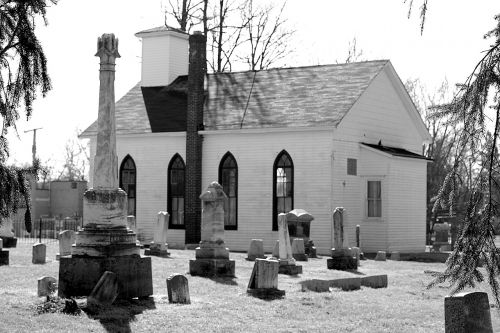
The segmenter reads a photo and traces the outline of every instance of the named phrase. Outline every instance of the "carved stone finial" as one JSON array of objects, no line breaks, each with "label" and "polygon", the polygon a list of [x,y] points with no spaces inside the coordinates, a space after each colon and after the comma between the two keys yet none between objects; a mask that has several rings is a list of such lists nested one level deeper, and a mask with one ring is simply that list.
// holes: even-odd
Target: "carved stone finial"
[{"label": "carved stone finial", "polygon": [[115,64],[115,59],[120,57],[118,50],[118,40],[113,33],[109,34],[104,34],[100,37],[98,37],[97,50],[96,56],[100,57],[101,64]]},{"label": "carved stone finial", "polygon": [[214,181],[207,188],[200,196],[200,199],[205,202],[216,201],[221,201],[226,199],[227,197],[223,190],[223,187],[218,183]]}]

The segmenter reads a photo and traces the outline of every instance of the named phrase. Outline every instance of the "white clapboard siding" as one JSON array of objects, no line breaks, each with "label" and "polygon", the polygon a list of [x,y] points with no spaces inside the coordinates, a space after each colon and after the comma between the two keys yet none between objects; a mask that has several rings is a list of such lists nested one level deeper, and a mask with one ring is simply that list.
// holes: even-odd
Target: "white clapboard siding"
[{"label": "white clapboard siding", "polygon": [[271,252],[275,242],[278,238],[277,232],[272,230],[273,176],[272,172],[275,159],[282,150],[286,150],[292,159],[294,167],[294,208],[303,208],[315,217],[311,227],[311,237],[318,247],[330,248],[330,217],[331,205],[330,201],[331,179],[330,167],[332,134],[333,129],[321,130],[314,129],[310,131],[294,131],[274,133],[267,132],[255,133],[246,133],[208,134],[204,134],[203,153],[203,187],[207,187],[210,182],[218,180],[218,170],[221,159],[228,151],[232,153],[238,165],[238,230],[232,231],[228,230],[225,234],[226,245],[232,250],[247,251],[252,238],[263,238],[265,251]]},{"label": "white clapboard siding", "polygon": [[390,213],[390,220],[388,232],[388,251],[413,252],[422,252],[425,250],[426,214],[426,182],[421,180],[426,178],[427,160],[418,160],[406,158],[392,158],[391,168],[389,196],[388,202]]}]

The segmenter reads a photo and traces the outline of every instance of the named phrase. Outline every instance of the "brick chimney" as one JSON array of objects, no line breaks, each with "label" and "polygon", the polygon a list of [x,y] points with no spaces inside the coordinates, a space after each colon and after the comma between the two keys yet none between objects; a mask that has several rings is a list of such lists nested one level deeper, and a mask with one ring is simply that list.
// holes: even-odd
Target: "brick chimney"
[{"label": "brick chimney", "polygon": [[145,87],[160,86],[168,85],[180,75],[184,75],[188,74],[188,34],[173,28],[163,26],[163,27],[154,28],[138,32],[134,35],[142,39],[142,55],[141,78],[141,86]]},{"label": "brick chimney", "polygon": [[196,32],[189,36],[189,60],[188,83],[187,112],[186,147],[186,168],[185,191],[185,244],[196,244],[200,242],[201,232],[201,203],[199,197],[201,193],[202,165],[202,146],[203,138],[197,131],[203,129],[204,80],[206,73],[206,37],[200,32]]}]

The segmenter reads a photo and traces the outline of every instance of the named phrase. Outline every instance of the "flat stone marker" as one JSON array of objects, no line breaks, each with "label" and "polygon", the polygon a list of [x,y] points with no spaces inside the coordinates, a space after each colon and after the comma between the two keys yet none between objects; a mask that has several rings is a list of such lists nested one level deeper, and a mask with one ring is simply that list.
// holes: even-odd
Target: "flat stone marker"
[{"label": "flat stone marker", "polygon": [[170,303],[190,304],[190,297],[188,283],[188,279],[184,275],[180,274],[173,274],[168,277],[166,281],[167,285],[168,297]]},{"label": "flat stone marker", "polygon": [[398,251],[394,251],[391,253],[390,260],[398,261],[402,260],[400,258],[400,252]]},{"label": "flat stone marker", "polygon": [[51,295],[56,290],[56,286],[57,280],[53,277],[44,276],[44,277],[39,278],[37,282],[38,289],[37,293],[38,297]]},{"label": "flat stone marker", "polygon": [[305,249],[304,240],[301,238],[294,238],[292,242],[292,254],[294,258],[298,261],[308,261],[308,257],[305,253]]},{"label": "flat stone marker", "polygon": [[114,302],[118,295],[118,282],[116,274],[107,270],[101,277],[87,299],[87,306],[92,309],[96,310],[101,306],[109,306]]},{"label": "flat stone marker", "polygon": [[35,264],[45,264],[46,262],[46,245],[41,243],[36,243],[33,245],[32,252],[32,263]]},{"label": "flat stone marker", "polygon": [[445,297],[444,303],[445,311],[445,333],[493,333],[490,311],[490,307],[487,293],[483,292],[466,292],[462,293],[459,293],[452,296]]},{"label": "flat stone marker", "polygon": [[278,260],[272,259],[263,259],[257,258],[254,265],[247,289],[247,293],[260,297],[283,296],[286,292],[278,289],[278,276],[280,265]]},{"label": "flat stone marker", "polygon": [[264,259],[265,257],[264,253],[263,240],[261,239],[252,239],[250,245],[247,256],[246,260],[253,261],[254,261],[258,258]]},{"label": "flat stone marker", "polygon": [[366,276],[361,278],[361,285],[364,286],[372,288],[387,288],[388,284],[388,276],[384,274],[385,275]]},{"label": "flat stone marker", "polygon": [[374,260],[377,261],[386,261],[386,252],[384,251],[378,251],[376,256]]},{"label": "flat stone marker", "polygon": [[66,256],[71,255],[71,251],[72,245],[75,241],[75,232],[72,230],[65,230],[59,233],[59,252],[56,256],[56,261],[57,259],[58,261],[61,256]]}]

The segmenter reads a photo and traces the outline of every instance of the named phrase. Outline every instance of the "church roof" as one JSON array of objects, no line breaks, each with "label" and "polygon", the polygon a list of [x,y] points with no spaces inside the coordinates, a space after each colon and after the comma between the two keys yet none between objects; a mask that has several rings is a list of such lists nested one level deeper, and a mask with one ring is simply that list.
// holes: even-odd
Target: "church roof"
[{"label": "church roof", "polygon": [[[204,130],[212,130],[302,127],[325,126],[336,127],[373,80],[389,61],[384,60],[342,64],[272,69],[267,70],[208,74],[205,82]],[[141,87],[140,82],[136,85],[116,103],[115,112],[117,134],[125,134],[185,131],[185,121],[187,90],[187,76],[180,76],[169,85],[164,87]],[[82,136],[92,136],[96,134],[97,121],[83,131]]]},{"label": "church roof", "polygon": [[423,155],[417,154],[409,151],[405,149],[387,146],[382,145],[381,143],[377,144],[371,144],[365,143],[363,142],[362,144],[369,147],[380,151],[394,156],[421,159],[432,161],[432,159],[428,158]]}]

